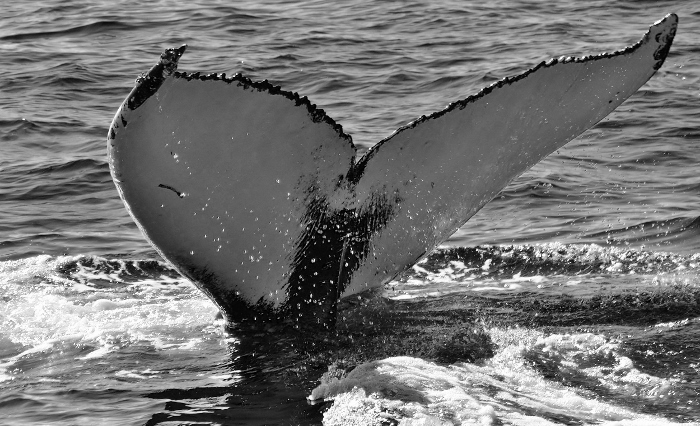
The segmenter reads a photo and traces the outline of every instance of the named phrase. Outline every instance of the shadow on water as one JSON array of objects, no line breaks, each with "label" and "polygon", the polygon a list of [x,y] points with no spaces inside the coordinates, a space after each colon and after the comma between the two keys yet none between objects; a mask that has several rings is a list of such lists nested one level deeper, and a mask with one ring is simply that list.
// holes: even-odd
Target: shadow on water
[{"label": "shadow on water", "polygon": [[[228,386],[202,387],[183,389],[166,389],[146,394],[148,398],[165,400],[164,410],[151,416],[145,425],[199,424],[254,425],[314,425],[322,423],[324,412],[332,402],[310,402],[306,398],[319,383],[319,379],[342,377],[363,362],[395,356],[414,356],[440,363],[473,362],[493,356],[494,347],[490,339],[469,311],[449,309],[427,302],[399,303],[380,298],[372,298],[354,302],[347,302],[341,309],[335,332],[320,332],[313,335],[300,334],[292,330],[257,330],[234,328],[228,330],[230,337],[228,362],[224,369],[238,378]],[[401,398],[420,398],[418,393]]]},{"label": "shadow on water", "polygon": [[228,385],[187,388],[174,388],[148,393],[145,397],[165,400],[164,410],[153,415],[144,425],[187,424],[273,425],[321,424],[324,404],[312,405],[307,402],[306,397],[314,385],[313,381],[322,375],[323,368],[308,361],[308,352],[299,336],[279,333],[259,333],[249,330],[230,330],[228,348],[229,356],[221,369],[235,378]]}]

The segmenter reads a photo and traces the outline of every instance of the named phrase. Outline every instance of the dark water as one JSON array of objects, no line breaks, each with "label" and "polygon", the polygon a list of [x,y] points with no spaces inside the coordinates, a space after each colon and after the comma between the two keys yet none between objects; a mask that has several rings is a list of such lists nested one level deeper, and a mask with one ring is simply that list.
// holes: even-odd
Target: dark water
[{"label": "dark water", "polygon": [[[583,424],[622,421],[637,425],[700,421],[699,275],[700,221],[700,3],[677,1],[497,2],[265,2],[99,2],[11,2],[0,11],[0,307],[0,424],[321,424],[390,424]],[[649,25],[671,11],[680,15],[680,28],[664,68],[608,118],[513,182],[447,242],[445,247],[387,287],[382,297],[347,304],[337,334],[314,342],[245,331],[224,332],[212,304],[159,259],[128,216],[110,179],[105,150],[108,124],[139,73],[148,70],[164,48],[188,43],[180,70],[241,73],[306,95],[343,126],[362,150],[390,134],[397,127],[552,57],[613,51],[638,41]],[[313,392],[336,399],[313,405],[305,401],[326,372],[324,385]]]}]

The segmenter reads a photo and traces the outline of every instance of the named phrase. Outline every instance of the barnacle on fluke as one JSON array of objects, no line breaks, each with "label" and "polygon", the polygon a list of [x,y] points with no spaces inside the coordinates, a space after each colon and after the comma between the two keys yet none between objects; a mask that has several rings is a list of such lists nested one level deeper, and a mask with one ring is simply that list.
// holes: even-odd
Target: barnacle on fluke
[{"label": "barnacle on fluke", "polygon": [[513,179],[602,119],[644,84],[662,64],[673,41],[678,19],[673,13],[653,25],[638,43],[617,52],[543,62],[520,75],[506,78],[433,114],[423,116],[383,140],[358,159],[350,136],[310,100],[266,82],[254,82],[240,75],[189,73],[175,71],[186,46],[167,50],[149,72],[137,80],[136,86],[117,112],[109,132],[108,149],[111,174],[130,214],[158,252],[211,298],[231,323],[248,320],[287,321],[295,325],[331,327],[339,298],[381,286],[424,256],[461,226]]}]

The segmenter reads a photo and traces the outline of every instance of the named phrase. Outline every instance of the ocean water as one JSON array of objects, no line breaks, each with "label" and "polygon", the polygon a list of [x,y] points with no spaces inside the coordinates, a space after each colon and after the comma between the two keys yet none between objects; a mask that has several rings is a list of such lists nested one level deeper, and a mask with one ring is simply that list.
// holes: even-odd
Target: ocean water
[{"label": "ocean water", "polygon": [[[465,425],[700,424],[700,81],[700,3],[684,1],[472,1],[300,2],[46,1],[11,2],[0,10],[0,376],[0,425]],[[672,11],[681,21],[669,58],[653,78],[606,119],[514,181],[433,254],[372,296],[344,302],[336,332],[309,340],[245,330],[225,330],[212,303],[157,256],[129,217],[111,180],[106,157],[106,130],[139,73],[149,70],[165,48],[189,44],[179,70],[238,73],[304,94],[336,120],[363,151],[402,125],[550,58],[618,50],[637,41],[652,23]]]}]

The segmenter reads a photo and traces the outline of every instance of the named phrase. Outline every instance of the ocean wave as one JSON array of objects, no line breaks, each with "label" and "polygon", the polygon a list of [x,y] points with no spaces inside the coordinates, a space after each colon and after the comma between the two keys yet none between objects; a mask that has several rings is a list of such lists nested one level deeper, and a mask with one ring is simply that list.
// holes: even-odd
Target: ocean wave
[{"label": "ocean wave", "polygon": [[[648,251],[615,247],[605,247],[594,244],[573,244],[548,243],[529,245],[509,245],[445,248],[439,248],[413,267],[398,277],[397,282],[407,282],[411,280],[426,282],[474,280],[474,277],[499,279],[536,277],[617,276],[639,275],[660,276],[676,273],[696,274],[700,267],[700,253],[687,255],[671,252]],[[55,257],[47,256],[31,257],[23,260],[0,262],[0,265],[22,265],[15,262],[26,262],[29,266],[35,261],[45,262],[51,258],[54,271],[68,280],[89,272],[98,275],[109,275],[111,280],[122,282],[132,282],[162,276],[173,278],[180,277],[176,270],[164,261],[148,259],[134,259],[84,255],[69,257]],[[695,219],[684,227],[700,227],[700,219]]]},{"label": "ocean wave", "polygon": [[[248,367],[252,383],[260,379],[260,371],[267,371],[274,383],[303,382],[321,366],[341,366],[345,373],[325,375],[328,385],[333,377],[347,381],[341,386],[314,391],[337,402],[328,410],[327,425],[335,415],[355,416],[361,413],[347,409],[373,399],[378,409],[396,419],[460,420],[454,424],[481,419],[508,419],[514,424],[531,416],[550,421],[608,421],[634,417],[639,425],[652,420],[638,404],[651,404],[667,413],[692,394],[693,389],[640,368],[638,358],[648,351],[651,339],[643,338],[641,348],[611,336],[617,332],[548,332],[522,326],[577,326],[599,324],[623,326],[634,309],[654,333],[671,333],[698,326],[688,311],[700,298],[693,286],[658,286],[660,291],[575,298],[532,290],[511,295],[498,292],[442,297],[398,301],[368,300],[340,311],[338,342],[321,342],[299,351],[278,342],[230,345],[230,366],[237,372]],[[216,308],[164,261],[83,255],[58,257],[42,256],[0,263],[0,296],[4,302],[0,333],[13,344],[6,345],[9,356],[0,367],[0,379],[16,380],[19,371],[35,371],[33,366],[50,356],[65,376],[72,372],[77,358],[81,364],[112,360],[124,353],[142,353],[159,360],[171,353],[212,351],[224,336],[213,320]],[[572,257],[580,264],[613,265],[633,254],[595,246],[577,247],[548,245],[516,247],[480,247],[470,250],[439,250],[418,267],[440,274],[471,256],[479,274],[507,276],[513,272],[511,259],[553,265],[548,274],[576,274],[566,267]],[[182,404],[167,410],[172,416],[211,395],[228,395],[227,386],[188,385],[186,390],[174,389],[149,398],[182,400]],[[103,380],[118,380],[134,383],[162,380],[163,373],[148,363],[142,366],[115,364]],[[697,257],[640,253],[653,272],[674,271],[672,265],[689,265]],[[249,398],[243,389],[220,408],[230,410],[230,402]],[[624,275],[612,271],[604,271],[614,287]],[[422,294],[429,297],[443,284],[432,282]],[[652,320],[662,310],[675,314],[674,318]],[[655,347],[656,352],[671,356],[669,347]],[[414,357],[393,359],[400,354]],[[525,316],[539,319],[529,323]],[[494,265],[501,262],[503,273]],[[264,403],[254,398],[250,404]],[[257,339],[271,340],[266,334]]]},{"label": "ocean wave", "polygon": [[89,171],[78,176],[74,175],[81,169],[85,170],[85,165],[77,165],[73,170],[58,169],[53,171],[49,166],[40,171],[40,178],[31,178],[28,173],[19,176],[12,184],[7,185],[8,189],[5,193],[0,194],[0,201],[38,201],[52,199],[61,199],[65,197],[81,197],[101,191],[110,182],[110,174],[106,167],[96,169],[90,164]]},{"label": "ocean wave", "polygon": [[[40,163],[36,162],[22,167],[21,171],[25,174],[30,175],[41,175],[51,173],[64,173],[87,172],[97,170],[104,171],[108,171],[108,164],[106,159],[82,158],[76,159],[62,159],[50,160],[45,163]],[[11,171],[19,171],[19,168],[7,168]]]},{"label": "ocean wave", "polygon": [[694,270],[700,268],[700,254],[686,255],[668,252],[657,252],[615,247],[605,247],[594,244],[571,244],[549,243],[532,245],[511,245],[445,248],[436,251],[419,264],[419,270],[414,267],[408,278],[426,279],[426,274],[435,273],[457,261],[464,272],[475,271],[480,275],[487,274],[499,276],[510,275],[526,276],[543,275],[558,275],[573,276],[592,273],[633,274],[656,274],[689,269]]},{"label": "ocean wave", "polygon": [[[6,119],[0,120],[0,128],[2,128],[4,132],[2,136],[3,140],[9,140],[8,136],[14,133],[19,132],[27,132],[38,131],[41,129],[41,125],[37,122],[23,118],[19,119]],[[16,137],[12,139],[16,139]]]},{"label": "ocean wave", "polygon": [[56,271],[61,277],[79,282],[88,283],[93,286],[115,283],[141,283],[154,281],[169,282],[177,281],[179,282],[186,281],[175,269],[165,262],[156,260],[140,260],[112,259],[95,256],[80,256],[70,259],[57,266]]},{"label": "ocean wave", "polygon": [[444,365],[412,357],[392,357],[363,363],[346,372],[333,371],[333,366],[320,379],[321,384],[312,390],[309,400],[333,402],[324,415],[324,426],[343,425],[353,422],[364,425],[401,424],[411,425],[496,424],[615,424],[624,419],[629,425],[674,424],[653,416],[661,406],[666,410],[685,404],[684,398],[692,398],[693,391],[680,387],[677,380],[659,377],[640,371],[633,361],[621,353],[619,341],[594,333],[548,334],[531,330],[494,328],[487,331],[498,345],[498,354],[479,364],[460,363]]},{"label": "ocean wave", "polygon": [[186,282],[170,265],[163,261],[146,259],[140,260],[135,260],[84,255],[72,256],[55,256],[42,255],[23,259],[4,261],[0,261],[0,277],[5,283],[22,284],[32,283],[36,284],[43,283],[64,285],[77,284],[86,284],[91,286],[120,285],[158,281],[165,283],[180,282]]},{"label": "ocean wave", "polygon": [[616,245],[633,244],[638,246],[645,245],[662,247],[665,245],[672,245],[679,248],[686,245],[698,246],[700,238],[700,217],[679,217],[666,220],[647,221],[632,225],[625,225],[621,227],[613,227],[603,232],[595,232],[583,234],[582,238],[605,239],[608,243]]},{"label": "ocean wave", "polygon": [[[436,250],[416,265],[397,277],[396,283],[425,283],[430,286],[434,283],[463,283],[478,280],[519,280],[536,282],[543,277],[563,279],[577,278],[645,276],[660,279],[665,276],[684,275],[697,276],[700,269],[700,253],[689,255],[613,247],[605,247],[594,244],[571,244],[549,243],[529,245],[512,245],[442,248]],[[41,256],[11,261],[0,262],[0,274],[9,267],[22,269],[24,263],[30,271],[35,269],[35,262],[43,264],[57,276],[77,282],[89,282],[94,279],[93,285],[104,281],[126,283],[166,277],[170,279],[183,279],[176,270],[166,262],[159,260],[80,255],[71,257],[61,257]],[[700,219],[696,219],[690,224],[694,227],[700,226]]]},{"label": "ocean wave", "polygon": [[[92,349],[83,356],[103,346],[121,346],[139,340],[139,335],[150,334],[149,340],[157,339],[159,330],[177,324],[188,325],[196,318],[197,326],[208,326],[213,320],[216,309],[198,290],[163,262],[147,260],[128,261],[90,256],[37,256],[32,258],[0,262],[0,296],[4,309],[0,317],[0,335],[9,340],[31,346],[70,343],[78,340]],[[122,345],[113,339],[124,340]]]},{"label": "ocean wave", "polygon": [[69,35],[93,35],[102,33],[106,31],[125,31],[131,29],[132,25],[119,21],[104,20],[86,24],[78,25],[59,30],[18,33],[8,35],[0,37],[0,41],[22,41],[49,38],[54,38]]}]

